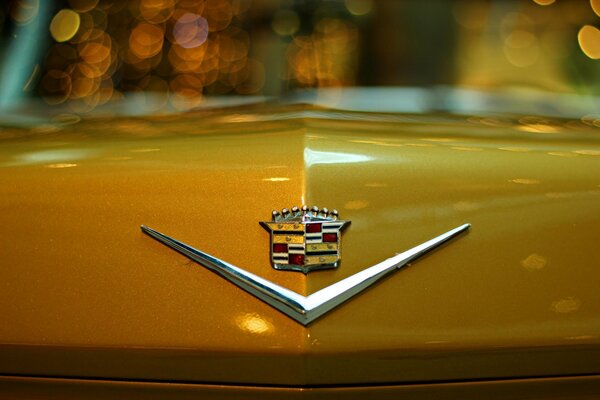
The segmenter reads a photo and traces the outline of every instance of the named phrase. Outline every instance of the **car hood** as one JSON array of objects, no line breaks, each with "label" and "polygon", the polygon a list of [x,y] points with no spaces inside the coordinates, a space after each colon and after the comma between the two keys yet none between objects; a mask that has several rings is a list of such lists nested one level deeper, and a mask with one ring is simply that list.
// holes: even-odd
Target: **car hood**
[{"label": "car hood", "polygon": [[[345,112],[310,105],[265,105],[141,118],[62,118],[28,129],[4,128],[0,150],[0,264],[0,374],[276,385],[370,384],[600,373],[600,298],[598,294],[600,218],[600,142],[597,129],[587,122],[520,116],[476,117]],[[141,223],[305,296],[464,223],[472,224],[470,232],[405,268],[305,327],[194,262],[141,233]],[[304,205],[337,208],[342,219],[352,221],[342,236],[344,256],[338,269],[308,273],[277,271],[270,266],[269,235],[258,223],[269,220],[273,209]]]}]

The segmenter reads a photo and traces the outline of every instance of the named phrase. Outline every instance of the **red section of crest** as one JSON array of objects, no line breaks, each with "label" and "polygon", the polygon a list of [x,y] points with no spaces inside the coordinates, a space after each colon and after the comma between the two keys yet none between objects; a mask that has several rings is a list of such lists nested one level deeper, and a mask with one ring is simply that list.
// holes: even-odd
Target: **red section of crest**
[{"label": "red section of crest", "polygon": [[323,236],[323,242],[337,242],[337,234],[335,233],[324,233]]},{"label": "red section of crest", "polygon": [[320,233],[322,228],[322,224],[320,223],[311,223],[306,225],[306,232],[309,233]]},{"label": "red section of crest", "polygon": [[290,254],[289,257],[289,264],[298,265],[303,265],[304,263],[304,255],[302,254]]},{"label": "red section of crest", "polygon": [[277,244],[273,244],[273,252],[276,253],[287,253],[288,249],[287,244],[275,243]]}]

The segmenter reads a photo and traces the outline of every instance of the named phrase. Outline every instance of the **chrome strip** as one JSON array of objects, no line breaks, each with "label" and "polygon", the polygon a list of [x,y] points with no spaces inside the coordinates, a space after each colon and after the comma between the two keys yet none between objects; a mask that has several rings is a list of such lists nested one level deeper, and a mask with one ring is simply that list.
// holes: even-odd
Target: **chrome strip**
[{"label": "chrome strip", "polygon": [[155,239],[181,253],[192,260],[215,272],[231,282],[304,325],[308,324],[396,270],[406,265],[438,247],[470,228],[470,224],[464,224],[422,244],[379,263],[318,291],[306,297],[299,294],[194,248],[143,225],[141,227],[142,231]]}]

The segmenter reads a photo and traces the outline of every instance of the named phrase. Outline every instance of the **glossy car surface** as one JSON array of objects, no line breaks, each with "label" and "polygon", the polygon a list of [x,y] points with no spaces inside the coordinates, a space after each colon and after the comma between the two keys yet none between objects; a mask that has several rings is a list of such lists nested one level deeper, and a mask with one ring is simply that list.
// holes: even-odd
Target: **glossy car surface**
[{"label": "glossy car surface", "polygon": [[[457,115],[354,112],[304,105],[270,104],[158,117],[108,119],[92,118],[47,129],[6,129],[0,132],[0,234],[5,244],[0,247],[0,314],[7,323],[0,325],[0,387],[17,392],[65,385],[82,391],[90,384],[108,396],[115,384],[122,390],[179,382],[183,392],[203,389],[206,396],[322,396],[414,393],[445,393],[449,397],[479,396],[490,388],[511,387],[510,393],[566,392],[582,398],[600,389],[600,298],[598,294],[600,218],[600,144],[597,128],[578,120],[515,116],[496,118]],[[297,292],[306,295],[466,222],[473,226],[470,232],[304,327],[211,272],[141,233],[142,223]],[[271,210],[303,204],[335,208],[352,223],[343,235],[344,256],[339,269],[305,274],[272,270],[269,261],[269,236],[257,223],[269,218]],[[37,386],[21,382],[37,376]]]}]

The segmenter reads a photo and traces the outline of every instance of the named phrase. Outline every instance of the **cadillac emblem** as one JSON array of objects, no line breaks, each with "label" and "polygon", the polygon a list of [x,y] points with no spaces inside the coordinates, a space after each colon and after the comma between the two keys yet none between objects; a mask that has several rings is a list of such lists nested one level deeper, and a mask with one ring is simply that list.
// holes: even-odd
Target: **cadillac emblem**
[{"label": "cadillac emblem", "polygon": [[313,270],[334,268],[338,266],[341,256],[341,232],[351,221],[338,220],[338,213],[335,209],[330,212],[327,208],[320,209],[316,206],[309,209],[306,205],[301,208],[294,207],[290,210],[284,208],[281,212],[273,210],[271,222],[259,222],[271,235],[270,245],[271,261],[274,268],[280,270],[292,270],[307,273]]},{"label": "cadillac emblem", "polygon": [[[394,272],[408,265],[469,229],[471,224],[464,224],[364,269],[306,296],[288,289],[219,258],[204,252],[176,239],[143,225],[141,229],[144,233],[217,274],[305,326],[317,319]],[[290,210],[274,211],[272,221],[260,223],[271,233],[271,259],[274,267],[278,269],[294,270],[306,273],[311,270],[337,267],[341,255],[340,240],[341,230],[351,222],[339,220],[337,212],[314,207],[309,210],[305,205],[301,210],[295,207]]]}]

